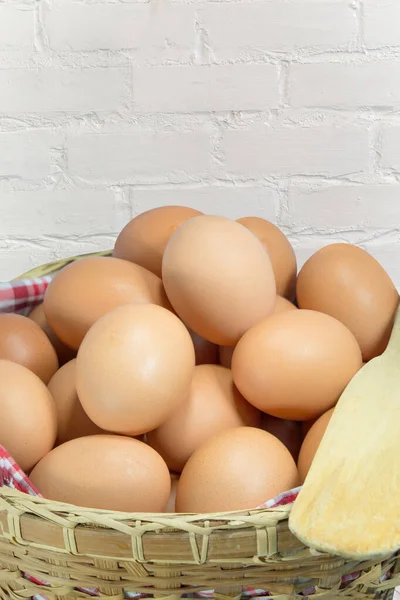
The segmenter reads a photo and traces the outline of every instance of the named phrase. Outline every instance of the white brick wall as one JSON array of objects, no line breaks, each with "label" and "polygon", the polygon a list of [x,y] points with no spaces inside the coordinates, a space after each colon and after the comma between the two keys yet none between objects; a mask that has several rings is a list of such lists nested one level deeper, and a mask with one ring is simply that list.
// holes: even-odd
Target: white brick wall
[{"label": "white brick wall", "polygon": [[355,242],[369,249],[383,263],[400,287],[400,0],[4,0],[0,4],[0,281],[55,257],[111,247],[118,231],[135,214],[158,205],[178,203],[229,216],[261,215],[279,224],[291,238],[301,263],[320,246],[340,239]]}]

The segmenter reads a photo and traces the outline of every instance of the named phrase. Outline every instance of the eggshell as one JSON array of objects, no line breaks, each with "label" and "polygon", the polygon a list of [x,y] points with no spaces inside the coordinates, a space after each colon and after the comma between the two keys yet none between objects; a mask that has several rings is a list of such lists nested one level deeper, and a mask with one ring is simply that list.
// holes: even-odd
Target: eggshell
[{"label": "eggshell", "polygon": [[196,365],[211,364],[218,364],[218,346],[200,336],[195,332],[189,328],[189,332],[191,336],[195,351],[195,355]]},{"label": "eggshell", "polygon": [[235,384],[246,399],[264,412],[277,417],[292,420],[309,420],[317,417],[334,405],[346,386],[361,366],[362,361],[360,349],[354,335],[339,321],[325,314],[314,311],[298,310],[275,314],[265,319],[246,333],[236,346],[232,360],[232,371]]},{"label": "eggshell", "polygon": [[387,346],[399,300],[399,295],[391,279],[382,267],[372,256],[362,249],[351,244],[339,243],[326,246],[314,254],[305,264],[299,274],[297,285],[297,300],[300,308],[317,310],[333,316],[343,323],[355,336],[361,348],[364,361],[367,361],[383,352]]},{"label": "eggshell", "polygon": [[85,337],[77,355],[77,392],[83,407],[90,419],[100,427],[116,433],[135,435],[147,432],[161,425],[188,396],[195,363],[194,346],[185,325],[170,311],[152,304],[138,304],[119,307],[98,320]]},{"label": "eggshell", "polygon": [[44,307],[43,302],[33,309],[29,315],[29,319],[37,323],[47,336],[54,348],[57,354],[60,367],[76,357],[76,352],[67,346],[58,338],[50,327],[45,316]]},{"label": "eggshell", "polygon": [[[227,368],[231,368],[232,356],[234,351],[234,347],[226,346],[218,346],[219,359],[219,363]],[[274,313],[280,312],[284,312],[293,310],[297,310],[297,307],[287,299],[277,295],[274,309]]]},{"label": "eggshell", "polygon": [[267,253],[260,242],[253,234],[240,224],[223,217],[213,216],[198,216],[187,221],[176,230],[169,240],[163,256],[162,275],[166,292],[173,307],[184,322],[197,333],[206,339],[219,345],[234,345],[248,328],[273,312],[276,292],[273,270]]},{"label": "eggshell", "polygon": [[175,513],[176,511],[175,502],[176,504],[176,497],[177,487],[179,479],[179,475],[175,474],[171,474],[171,490],[170,497],[164,512],[167,513]]},{"label": "eggshell", "polygon": [[37,375],[43,382],[47,384],[59,366],[56,352],[46,335],[37,324],[28,318],[22,315],[5,313],[0,315],[0,359],[7,360],[23,365]]},{"label": "eggshell", "polygon": [[315,421],[309,430],[303,442],[298,459],[298,468],[301,485],[304,481],[310,468],[315,455],[329,422],[334,410],[334,407],[326,412]]},{"label": "eggshell", "polygon": [[167,308],[171,308],[165,294],[161,280],[157,276],[145,269],[128,261],[110,257],[88,257],[70,264],[57,274],[50,284],[46,292],[44,300],[44,308],[47,320],[58,337],[71,348],[78,349],[85,335],[91,326],[102,316],[116,307],[127,304],[153,303]]},{"label": "eggshell", "polygon": [[57,445],[75,438],[102,433],[106,433],[91,421],[84,410],[79,400],[76,389],[76,359],[73,359],[58,370],[48,384],[48,388],[54,400],[56,406],[58,427],[57,440]]},{"label": "eggshell", "polygon": [[259,238],[267,251],[271,260],[272,265],[276,281],[277,294],[290,299],[294,298],[295,292],[297,269],[297,263],[295,253],[288,239],[279,228],[272,223],[262,218],[256,217],[245,217],[237,220],[241,224],[249,229],[253,234]]},{"label": "eggshell", "polygon": [[297,461],[302,441],[301,428],[301,424],[296,421],[281,419],[266,414],[262,414],[261,427],[263,430],[267,431],[279,439],[286,447],[289,450],[295,461]]},{"label": "eggshell", "polygon": [[242,426],[259,426],[261,418],[260,412],[251,405],[243,398],[234,385],[231,371],[221,366],[213,365],[202,365],[195,368],[188,399],[157,429],[147,434],[148,443],[162,456],[171,470],[180,473],[193,452],[214,435],[226,429]]},{"label": "eggshell", "polygon": [[188,461],[179,479],[176,500],[176,512],[195,513],[208,513],[255,508],[281,493],[298,485],[298,475],[295,463],[287,448],[274,436],[257,428],[241,427],[224,431],[213,437],[196,451]]},{"label": "eggshell", "polygon": [[95,435],[72,440],[61,445],[45,456],[36,466],[30,476],[31,480],[46,499],[87,507],[127,512],[163,512],[170,496],[170,475],[164,461],[152,448],[137,440],[121,436],[109,435]]},{"label": "eggshell", "polygon": [[180,225],[192,217],[203,214],[195,209],[183,206],[164,206],[149,210],[135,217],[126,225],[117,238],[113,254],[115,257],[125,259],[142,266],[160,277],[163,253],[171,235]]},{"label": "eggshell", "polygon": [[0,410],[1,414],[0,425],[0,444],[4,446],[23,470],[27,472],[47,453],[52,449],[56,438],[57,420],[54,402],[45,384],[32,372],[22,365],[5,360],[0,360]]}]

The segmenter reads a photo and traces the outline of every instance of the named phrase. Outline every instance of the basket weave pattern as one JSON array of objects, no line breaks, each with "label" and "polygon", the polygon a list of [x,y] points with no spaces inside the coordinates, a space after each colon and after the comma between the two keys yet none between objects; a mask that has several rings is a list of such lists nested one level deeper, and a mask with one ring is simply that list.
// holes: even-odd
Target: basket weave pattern
[{"label": "basket weave pattern", "polygon": [[[268,590],[268,595],[283,600],[308,596],[330,598],[346,597],[364,599],[381,596],[383,600],[392,596],[394,587],[400,584],[400,559],[396,555],[381,561],[356,562],[311,551],[290,533],[287,523],[291,505],[223,515],[179,515],[129,514],[80,508],[35,497],[3,486],[0,490],[0,596],[5,599],[22,600],[36,595],[36,599],[75,600],[92,596],[112,600],[121,600],[134,594],[148,594],[173,600],[184,596],[214,590],[214,596],[220,600],[240,597],[245,588]],[[39,272],[30,272],[28,276],[33,277],[54,272],[64,265],[66,261],[39,268]]]}]

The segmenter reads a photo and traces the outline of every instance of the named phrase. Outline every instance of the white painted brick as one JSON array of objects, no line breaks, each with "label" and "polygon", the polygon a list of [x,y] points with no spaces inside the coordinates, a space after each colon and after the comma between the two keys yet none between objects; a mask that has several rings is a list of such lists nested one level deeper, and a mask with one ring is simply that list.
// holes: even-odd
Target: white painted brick
[{"label": "white painted brick", "polygon": [[7,192],[0,193],[0,238],[15,237],[68,236],[72,234],[76,236],[103,235],[118,234],[128,219],[130,214],[120,208],[113,193],[106,191],[76,190],[39,190],[41,191]]},{"label": "white painted brick", "polygon": [[134,49],[144,56],[178,56],[183,53],[188,57],[192,51],[194,43],[195,19],[195,6],[165,2],[132,3],[76,4],[65,0],[54,4],[46,19],[46,29],[52,48],[57,51],[85,51]]},{"label": "white painted brick", "polygon": [[202,133],[154,132],[136,132],[121,134],[92,134],[77,136],[71,136],[68,141],[69,167],[72,174],[88,180],[98,180],[114,182],[131,182],[143,178],[147,181],[158,180],[189,180],[204,175],[209,169],[209,160],[210,143],[208,135]]},{"label": "white painted brick", "polygon": [[222,151],[225,156],[225,163],[224,167],[228,173],[235,173],[250,176],[260,176],[272,174],[285,175],[319,175],[338,176],[358,172],[368,168],[368,135],[366,130],[351,128],[338,128],[326,126],[319,127],[288,127],[276,129],[266,128],[260,128],[249,130],[227,130],[223,138]]},{"label": "white painted brick", "polygon": [[361,107],[380,106],[395,107],[400,104],[400,61],[385,62],[380,61],[375,63],[357,64],[325,63],[307,64],[295,64],[291,66],[290,71],[289,103],[295,107]]},{"label": "white painted brick", "polygon": [[133,213],[137,214],[159,206],[172,205],[181,205],[196,208],[208,214],[214,214],[229,217],[235,219],[245,216],[259,216],[276,223],[276,210],[277,202],[276,193],[270,188],[261,186],[237,187],[208,186],[200,188],[150,189],[133,189],[131,205]]},{"label": "white painted brick", "polygon": [[10,4],[4,5],[0,3],[0,50],[10,49],[14,50],[28,49],[33,51],[34,41],[34,15],[32,6],[27,6],[23,7]]},{"label": "white painted brick", "polygon": [[364,17],[365,43],[368,48],[375,48],[391,46],[400,46],[399,26],[400,20],[400,3],[396,0],[364,0]]},{"label": "white painted brick", "polygon": [[124,70],[116,68],[102,69],[103,68],[83,69],[42,69],[38,71],[18,69],[14,70],[0,70],[0,112],[12,114],[23,112],[31,113],[66,112],[117,111],[121,106],[127,95],[124,79]]},{"label": "white painted brick", "polygon": [[223,59],[273,51],[294,51],[301,48],[317,47],[327,49],[347,45],[356,33],[356,21],[347,1],[340,0],[329,2],[281,2],[277,1],[246,3],[227,3],[211,2],[206,5],[204,13],[204,27],[207,33],[209,43],[217,58]]},{"label": "white painted brick", "polygon": [[383,127],[382,136],[382,147],[381,145],[382,164],[383,168],[388,168],[400,171],[400,125],[395,125],[387,124]]},{"label": "white painted brick", "polygon": [[93,239],[81,239],[74,241],[66,238],[55,241],[48,242],[48,247],[37,244],[35,240],[30,239],[5,241],[0,239],[0,281],[6,281],[18,276],[33,268],[51,261],[81,254],[94,252],[111,249],[114,243],[114,237],[110,238],[104,237],[97,237]]},{"label": "white painted brick", "polygon": [[277,71],[274,65],[260,65],[190,66],[142,67],[134,69],[134,101],[135,110],[141,112],[190,112],[213,111],[265,110],[269,107],[276,107],[279,102],[279,97]]},{"label": "white painted brick", "polygon": [[47,131],[32,131],[0,132],[0,177],[19,178],[25,179],[29,181],[39,181],[53,173],[54,169],[52,165],[51,154],[52,148],[60,146],[60,136]]},{"label": "white painted brick", "polygon": [[360,230],[364,230],[372,228],[386,228],[391,229],[393,225],[400,222],[400,185],[368,185],[351,185],[330,187],[313,191],[307,191],[295,188],[290,190],[288,206],[289,213],[284,220],[284,224],[292,228],[302,229],[307,228],[311,229],[330,230],[354,228]]}]

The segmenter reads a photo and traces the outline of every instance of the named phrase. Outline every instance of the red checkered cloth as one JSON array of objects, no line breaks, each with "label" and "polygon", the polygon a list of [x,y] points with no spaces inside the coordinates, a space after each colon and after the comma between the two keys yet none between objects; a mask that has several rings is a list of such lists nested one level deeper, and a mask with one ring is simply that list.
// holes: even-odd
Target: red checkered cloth
[{"label": "red checkered cloth", "polygon": [[[28,315],[34,307],[41,303],[48,285],[54,275],[47,275],[35,279],[15,281],[8,283],[0,283],[0,312],[13,312]],[[0,444],[0,486],[6,486],[28,494],[40,496],[39,492],[19,466]],[[296,488],[281,494],[275,498],[263,504],[258,508],[272,508],[289,504],[295,501],[300,488]],[[33,600],[47,600],[45,589],[49,584],[25,573],[25,578],[34,583],[43,587],[44,595],[36,593]],[[247,588],[242,598],[254,598],[265,597],[271,595],[266,591],[261,589]],[[342,577],[342,588],[359,577],[361,573],[357,572]],[[213,597],[213,590],[186,595],[186,597],[199,598],[206,598]],[[90,588],[76,588],[89,596],[98,596],[98,590]],[[151,598],[152,595],[126,592],[126,598]],[[315,588],[311,587],[302,592],[305,597],[315,593]],[[382,579],[387,578],[390,574],[386,574]]]},{"label": "red checkered cloth", "polygon": [[24,315],[28,315],[34,307],[41,303],[48,285],[53,276],[47,275],[45,276],[33,279],[15,281],[8,283],[0,283],[0,313],[18,313]]}]

